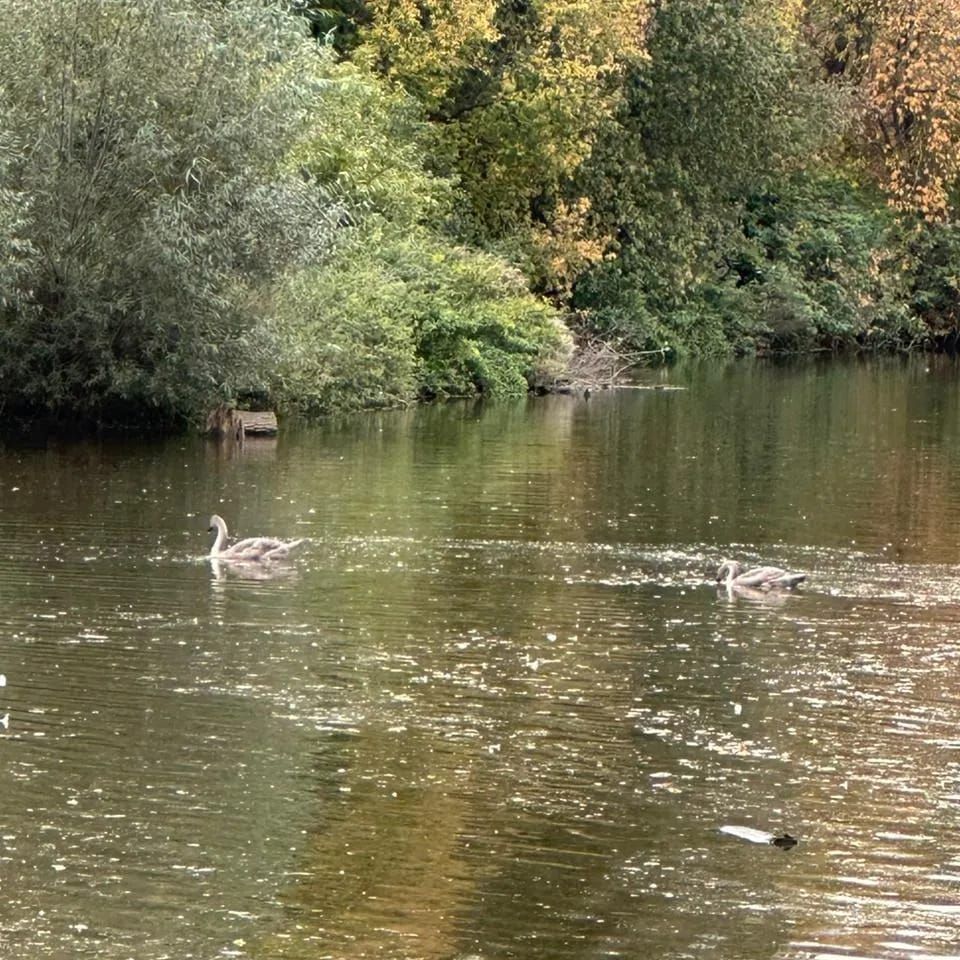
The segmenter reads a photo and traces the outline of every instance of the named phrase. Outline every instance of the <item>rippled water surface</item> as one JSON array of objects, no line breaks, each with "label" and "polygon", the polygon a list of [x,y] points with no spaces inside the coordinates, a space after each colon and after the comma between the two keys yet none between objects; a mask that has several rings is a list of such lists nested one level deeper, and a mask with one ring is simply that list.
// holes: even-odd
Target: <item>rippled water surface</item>
[{"label": "rippled water surface", "polygon": [[[960,400],[956,364],[937,358],[915,362],[709,368],[650,375],[677,390],[631,390],[494,405],[452,405],[363,417],[229,450],[190,437],[157,444],[108,442],[0,449],[0,955],[21,958],[532,958],[940,958],[960,956]],[[215,510],[243,537],[264,533],[309,538],[295,562],[263,572],[207,562],[207,517]],[[807,570],[811,578],[794,596],[729,594],[710,581],[723,556]],[[801,842],[788,851],[719,831],[722,825],[793,834]]]}]

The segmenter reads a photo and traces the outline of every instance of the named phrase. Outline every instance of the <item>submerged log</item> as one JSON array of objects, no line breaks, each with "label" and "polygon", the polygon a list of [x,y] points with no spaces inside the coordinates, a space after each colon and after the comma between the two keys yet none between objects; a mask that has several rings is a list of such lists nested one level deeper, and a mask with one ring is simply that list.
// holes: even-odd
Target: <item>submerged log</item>
[{"label": "submerged log", "polygon": [[266,436],[275,436],[278,432],[278,425],[276,415],[271,411],[237,411],[237,415],[241,418],[243,433],[247,435]]},{"label": "submerged log", "polygon": [[207,435],[242,442],[245,436],[276,436],[278,429],[276,414],[271,411],[255,411],[239,410],[228,404],[221,404],[207,416]]}]

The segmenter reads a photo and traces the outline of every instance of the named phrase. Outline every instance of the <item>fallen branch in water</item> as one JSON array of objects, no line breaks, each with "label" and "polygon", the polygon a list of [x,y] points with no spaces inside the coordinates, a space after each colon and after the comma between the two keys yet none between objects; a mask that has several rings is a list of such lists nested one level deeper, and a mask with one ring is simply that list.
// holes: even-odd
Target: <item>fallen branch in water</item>
[{"label": "fallen branch in water", "polygon": [[594,337],[581,337],[564,376],[557,381],[555,388],[558,392],[569,392],[617,386],[627,372],[649,361],[650,356],[666,360],[671,351],[669,347],[652,350],[633,350],[624,348],[622,342],[605,340]]}]

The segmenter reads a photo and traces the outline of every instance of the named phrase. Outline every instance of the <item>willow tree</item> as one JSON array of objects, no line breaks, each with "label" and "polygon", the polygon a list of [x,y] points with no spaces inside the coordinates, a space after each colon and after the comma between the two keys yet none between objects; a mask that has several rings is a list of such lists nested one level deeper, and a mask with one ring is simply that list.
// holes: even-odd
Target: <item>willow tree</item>
[{"label": "willow tree", "polygon": [[178,0],[147,0],[134,4],[97,0],[20,0],[0,17],[0,57],[5,65],[0,104],[0,404],[29,416],[42,412],[98,418],[188,418],[213,399],[262,386],[274,347],[264,338],[256,306],[264,288],[284,270],[320,258],[331,244],[336,206],[281,161],[309,118],[324,68],[303,21],[290,17],[285,8],[257,2],[211,5]]}]

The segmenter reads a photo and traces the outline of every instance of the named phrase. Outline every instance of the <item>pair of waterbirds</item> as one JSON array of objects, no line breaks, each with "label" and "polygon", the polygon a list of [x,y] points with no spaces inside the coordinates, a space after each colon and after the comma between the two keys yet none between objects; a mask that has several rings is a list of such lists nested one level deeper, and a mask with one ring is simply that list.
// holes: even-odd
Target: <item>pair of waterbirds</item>
[{"label": "pair of waterbirds", "polygon": [[[270,537],[256,537],[244,539],[228,546],[228,530],[226,522],[218,515],[214,514],[210,519],[209,531],[216,535],[208,557],[220,560],[251,563],[269,562],[287,559],[291,551],[303,543],[305,539],[286,540]],[[725,560],[718,569],[716,581],[728,587],[740,587],[766,590],[794,588],[806,578],[806,574],[794,573],[772,566],[761,566],[745,570],[738,561]]]},{"label": "pair of waterbirds", "polygon": [[[291,551],[303,543],[304,539],[284,540],[268,537],[246,538],[227,547],[228,533],[226,522],[216,513],[210,520],[209,531],[216,535],[208,557],[216,560],[249,564],[263,564],[287,559]],[[717,581],[723,583],[729,588],[739,587],[768,590],[793,588],[805,579],[805,574],[791,573],[780,568],[769,566],[761,566],[744,571],[738,561],[724,561],[718,570]],[[782,849],[789,849],[797,844],[796,838],[786,833],[778,836],[750,828],[725,826],[720,830],[754,842],[767,843]]]}]

